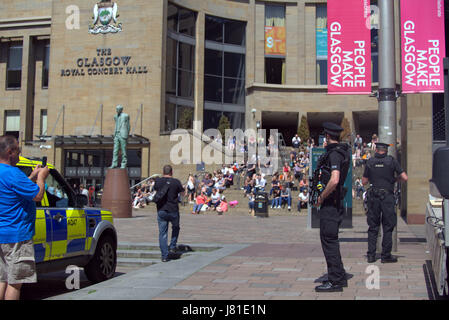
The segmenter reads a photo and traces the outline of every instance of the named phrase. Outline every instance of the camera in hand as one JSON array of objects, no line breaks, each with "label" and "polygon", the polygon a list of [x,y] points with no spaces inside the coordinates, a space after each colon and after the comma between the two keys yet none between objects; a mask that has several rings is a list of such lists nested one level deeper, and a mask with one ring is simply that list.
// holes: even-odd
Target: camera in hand
[{"label": "camera in hand", "polygon": [[46,167],[47,165],[47,158],[48,157],[44,156],[42,162],[42,167]]}]

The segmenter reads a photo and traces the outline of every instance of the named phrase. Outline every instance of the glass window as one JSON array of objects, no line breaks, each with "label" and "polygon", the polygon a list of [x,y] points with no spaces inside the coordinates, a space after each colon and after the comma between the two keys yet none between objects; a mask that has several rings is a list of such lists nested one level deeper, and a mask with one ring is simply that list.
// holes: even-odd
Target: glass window
[{"label": "glass window", "polygon": [[[245,126],[245,114],[237,112],[226,112],[210,110],[204,110],[204,130],[211,129],[218,129],[220,119],[223,115],[227,117],[230,123],[230,126],[233,130],[238,128],[244,130]],[[223,140],[226,137],[222,137]]]},{"label": "glass window", "polygon": [[438,93],[433,95],[432,103],[433,115],[433,141],[446,141],[445,115],[444,98],[444,93]]},{"label": "glass window", "polygon": [[177,72],[176,68],[171,68],[169,66],[166,70],[166,92],[167,94],[176,95],[176,86]]},{"label": "glass window", "polygon": [[171,103],[166,103],[165,122],[165,131],[168,132],[172,131],[176,129],[184,129],[188,130],[193,128],[194,109],[192,107],[180,105],[176,105]]},{"label": "glass window", "polygon": [[176,116],[176,107],[175,105],[170,103],[166,103],[165,110],[165,130],[168,132],[172,131],[176,129],[176,124],[175,120]]},{"label": "glass window", "polygon": [[167,66],[174,67],[178,66],[177,65],[177,41],[173,39],[169,38],[167,38],[167,42],[166,59]]},{"label": "glass window", "polygon": [[211,129],[217,129],[218,127],[220,118],[222,114],[222,112],[218,111],[208,110],[204,110],[204,116],[203,114],[204,120],[203,128],[204,130]]},{"label": "glass window", "polygon": [[323,60],[317,60],[317,84],[326,85],[327,85],[327,59]]},{"label": "glass window", "polygon": [[174,5],[170,3],[168,3],[167,12],[167,24],[168,30],[175,32],[179,31],[178,30],[178,8]]},{"label": "glass window", "polygon": [[47,135],[47,110],[43,109],[41,110],[40,121],[40,135]]},{"label": "glass window", "polygon": [[179,42],[179,58],[178,67],[182,69],[188,70],[193,72],[194,70],[194,58],[195,54],[194,50],[195,50],[194,46]]},{"label": "glass window", "polygon": [[240,128],[244,129],[245,127],[245,122],[244,124],[245,119],[244,117],[244,113],[232,112],[224,112],[223,114],[229,119],[231,126],[231,128]]},{"label": "glass window", "polygon": [[316,8],[316,54],[317,60],[316,64],[317,68],[316,72],[317,74],[317,84],[323,85],[327,85],[327,59],[328,54],[327,49],[328,49],[327,36],[327,5],[317,5]]},{"label": "glass window", "polygon": [[67,208],[69,205],[69,199],[65,189],[65,185],[60,184],[57,179],[55,175],[57,175],[51,169],[50,173],[45,182],[46,192],[47,193],[48,205],[51,208]]},{"label": "glass window", "polygon": [[[167,36],[167,42],[166,53],[167,57],[166,72],[166,94],[175,97],[179,97],[186,98],[193,101],[194,96],[195,60],[195,46],[187,43],[186,37],[179,37],[169,33]],[[196,13],[169,3],[168,8],[168,29],[174,33],[195,37],[196,27]],[[162,130],[168,132],[176,129],[180,124],[184,128],[191,128],[193,123],[193,108],[181,106],[167,102],[166,101],[165,124]],[[191,114],[184,110],[186,108],[192,109]]]},{"label": "glass window", "polygon": [[22,46],[12,46],[9,48],[8,65],[8,69],[11,70],[21,70],[22,66]]},{"label": "glass window", "polygon": [[23,50],[22,45],[10,45],[8,52],[7,75],[7,89],[18,89],[21,87],[22,65],[22,54]]},{"label": "glass window", "polygon": [[193,108],[184,106],[178,106],[177,109],[177,128],[187,129],[193,129],[193,115],[194,111]]},{"label": "glass window", "polygon": [[181,97],[190,98],[194,99],[193,98],[194,94],[194,74],[193,72],[178,70],[178,90],[177,95]]},{"label": "glass window", "polygon": [[269,4],[271,5],[265,5],[265,26],[285,27],[285,5],[275,5]]},{"label": "glass window", "polygon": [[206,16],[205,31],[205,39],[211,41],[219,42],[222,43],[223,41],[223,19],[222,19],[215,17],[210,16]]},{"label": "glass window", "polygon": [[245,42],[246,34],[245,36],[246,28],[246,24],[245,22],[235,21],[229,21],[229,20],[225,22],[225,43],[237,45],[241,46],[245,46]]},{"label": "glass window", "polygon": [[[206,48],[209,41],[230,44],[233,46],[224,45],[218,50],[205,49],[205,54],[204,99],[205,103],[204,118],[204,130],[211,128],[217,128],[222,114],[227,111],[230,105],[244,106],[246,97],[245,82],[246,54],[236,53],[241,50],[237,46],[245,48],[246,28],[246,22],[231,20],[210,16],[206,16]],[[207,102],[214,103],[214,108],[217,108],[217,103],[221,105],[223,111],[215,111],[209,110]],[[230,126],[234,129],[241,128],[241,122],[237,121],[233,121]]]},{"label": "glass window", "polygon": [[236,53],[225,52],[224,55],[225,59],[224,60],[224,76],[227,77],[240,78],[244,78],[245,76],[245,55]]},{"label": "glass window", "polygon": [[141,159],[142,153],[140,149],[136,150],[137,149],[128,149],[127,152],[128,163],[128,167],[141,167]]},{"label": "glass window", "polygon": [[204,99],[208,101],[220,102],[221,104],[222,100],[222,92],[223,94],[222,85],[222,77],[210,76],[205,76],[204,79]]},{"label": "glass window", "polygon": [[19,138],[20,126],[20,110],[6,110],[5,113],[4,134],[6,135],[10,135],[15,136],[18,140]]},{"label": "glass window", "polygon": [[265,58],[265,82],[271,84],[284,84],[285,82],[285,59],[283,58]]},{"label": "glass window", "polygon": [[224,103],[234,104],[239,105],[244,105],[245,103],[245,93],[244,80],[240,79],[237,80],[235,79],[224,78]]},{"label": "glass window", "polygon": [[42,87],[44,88],[48,88],[49,78],[49,74],[50,54],[50,46],[48,43],[44,48],[44,58],[43,62],[42,79]]},{"label": "glass window", "polygon": [[205,74],[212,75],[216,75],[221,76],[223,72],[223,61],[222,63],[223,56],[223,52],[214,50],[206,49],[205,52]]},{"label": "glass window", "polygon": [[272,84],[285,84],[285,63],[286,47],[285,12],[285,5],[277,5],[267,4],[265,7],[265,56],[266,54],[265,63],[265,82]]},{"label": "glass window", "polygon": [[196,13],[192,11],[184,9],[179,9],[179,17],[178,15],[179,27],[178,32],[182,34],[185,34],[194,37],[195,35],[196,17]]}]

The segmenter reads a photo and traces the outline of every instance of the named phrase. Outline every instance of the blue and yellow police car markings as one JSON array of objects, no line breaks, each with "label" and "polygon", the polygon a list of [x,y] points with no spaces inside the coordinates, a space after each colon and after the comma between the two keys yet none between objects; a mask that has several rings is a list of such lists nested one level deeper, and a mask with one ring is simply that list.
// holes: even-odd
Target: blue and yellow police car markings
[{"label": "blue and yellow police car markings", "polygon": [[48,196],[47,198],[47,194],[45,191],[43,199],[41,201],[41,206],[44,207],[48,207],[49,205]]},{"label": "blue and yellow police car markings", "polygon": [[87,229],[86,226],[86,220],[84,210],[76,209],[67,209],[67,249],[66,253],[68,254],[77,252],[81,252],[85,250],[85,245]]},{"label": "blue and yellow police car markings", "polygon": [[[87,224],[87,237],[93,237],[96,226],[102,221],[101,210],[97,209],[85,209]],[[90,226],[90,220],[93,219],[95,220],[95,226]]]},{"label": "blue and yellow police car markings", "polygon": [[[51,256],[51,260],[63,258],[65,256],[67,249],[67,226],[66,211],[63,209],[47,209],[50,215],[52,220],[52,241]],[[59,219],[57,218],[59,214]]]},{"label": "blue and yellow police car markings", "polygon": [[[111,222],[112,224],[113,222],[112,214],[109,211],[96,209],[85,209],[86,215],[87,225],[87,229],[85,245],[85,250],[88,251],[91,249],[92,242],[94,233],[96,227],[102,220],[106,220]],[[95,227],[92,227],[94,228],[89,227],[89,218],[94,219],[95,219]]]},{"label": "blue and yellow police car markings", "polygon": [[92,243],[93,237],[87,237],[85,240],[85,251],[89,251],[91,247]]},{"label": "blue and yellow police car markings", "polygon": [[112,224],[113,224],[113,220],[112,213],[110,211],[102,210],[101,211],[101,216],[102,220],[104,220],[108,221]]},{"label": "blue and yellow police car markings", "polygon": [[[87,228],[85,246],[85,250],[88,251],[91,249],[92,242],[94,233],[96,227],[101,221],[101,210],[95,209],[85,209],[87,224]],[[89,220],[94,218],[95,222],[95,226],[90,228],[89,224]]]},{"label": "blue and yellow police car markings", "polygon": [[33,238],[36,262],[46,261],[50,259],[51,241],[51,220],[46,217],[45,210],[36,210],[35,230],[35,234]]}]

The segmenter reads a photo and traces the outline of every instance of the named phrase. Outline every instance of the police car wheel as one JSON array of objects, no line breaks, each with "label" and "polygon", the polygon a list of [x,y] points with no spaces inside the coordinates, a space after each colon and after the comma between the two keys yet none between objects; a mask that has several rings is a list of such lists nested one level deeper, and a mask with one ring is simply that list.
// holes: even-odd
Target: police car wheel
[{"label": "police car wheel", "polygon": [[113,239],[110,235],[101,237],[96,249],[94,256],[84,269],[87,277],[92,282],[96,283],[110,279],[114,276],[116,267],[117,259],[115,247]]}]

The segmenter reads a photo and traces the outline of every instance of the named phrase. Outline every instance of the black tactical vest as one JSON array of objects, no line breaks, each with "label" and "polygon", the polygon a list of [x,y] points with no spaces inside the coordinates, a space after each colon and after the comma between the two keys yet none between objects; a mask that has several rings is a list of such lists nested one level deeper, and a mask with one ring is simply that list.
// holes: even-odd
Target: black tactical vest
[{"label": "black tactical vest", "polygon": [[380,189],[384,189],[392,193],[394,192],[394,184],[396,180],[395,178],[394,159],[391,155],[385,155],[385,156],[376,153],[375,157],[369,159],[366,165],[368,169],[368,178],[370,183],[376,188]]},{"label": "black tactical vest", "polygon": [[349,145],[347,144],[341,143],[330,149],[324,154],[319,158],[318,166],[321,170],[321,182],[326,186],[330,179],[331,175],[331,167],[329,157],[331,153],[335,152],[339,153],[342,157],[342,162],[340,166],[340,176],[339,183],[335,191],[331,194],[330,198],[335,196],[337,199],[335,200],[340,200],[344,197],[346,192],[342,189],[347,176],[349,170],[350,160]]}]

